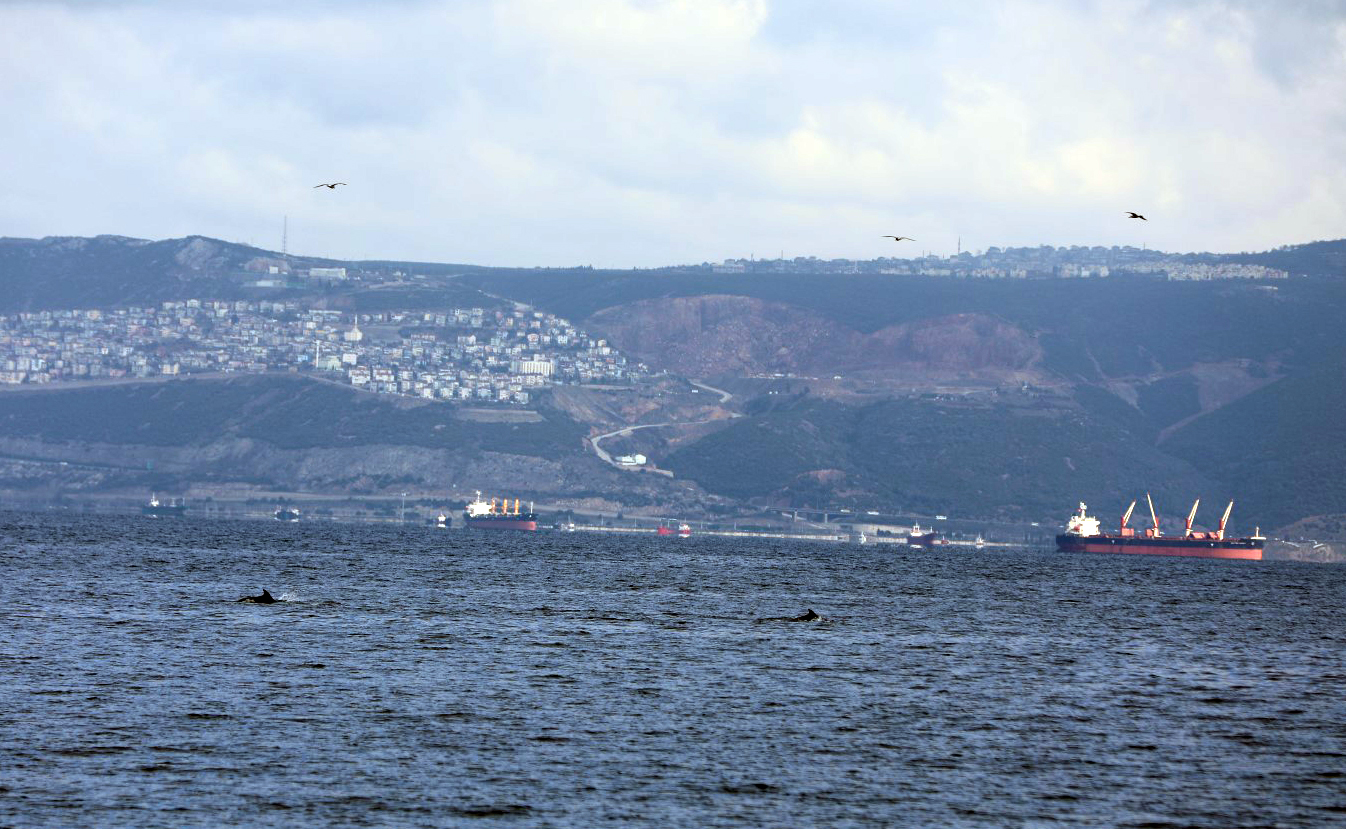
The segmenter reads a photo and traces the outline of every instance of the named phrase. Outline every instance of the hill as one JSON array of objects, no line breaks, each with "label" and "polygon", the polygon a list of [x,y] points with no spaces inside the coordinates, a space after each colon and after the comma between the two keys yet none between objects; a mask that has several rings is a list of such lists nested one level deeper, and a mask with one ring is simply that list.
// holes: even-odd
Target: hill
[{"label": "hill", "polygon": [[625,503],[682,503],[683,497],[659,476],[634,477],[609,468],[584,449],[586,428],[558,410],[546,408],[531,417],[486,418],[453,405],[362,393],[328,383],[288,377],[256,376],[222,380],[190,380],[62,390],[0,392],[0,488],[23,489],[39,486],[68,493],[115,488],[182,490],[193,484],[236,485],[285,490],[360,494],[409,489],[439,493],[497,488],[517,497],[560,499],[620,497]]},{"label": "hill", "polygon": [[[247,288],[273,252],[200,237],[158,241],[98,237],[0,241],[0,310],[102,306],[188,297],[280,297],[363,313],[527,303],[574,321],[667,377],[604,400],[561,393],[537,406],[538,421],[488,424],[457,418],[454,406],[355,395],[346,389],[277,378],[0,395],[0,446],[12,459],[44,464],[41,473],[11,465],[7,486],[98,486],[157,477],[360,490],[490,479],[527,492],[592,494],[639,502],[693,503],[709,492],[770,504],[874,506],[1054,519],[1079,498],[1109,504],[1151,489],[1168,505],[1194,497],[1238,499],[1240,513],[1271,527],[1311,516],[1346,513],[1346,492],[1335,486],[1346,351],[1345,239],[1244,254],[1183,254],[1183,261],[1258,264],[1291,272],[1292,279],[1174,281],[1128,272],[1106,278],[994,279],[870,272],[713,272],[707,267],[635,271],[488,268],[434,263],[355,263],[289,256],[288,267],[344,266],[355,278],[337,285],[295,280],[285,288]],[[701,488],[619,474],[586,451],[583,438],[634,423],[670,425],[612,438],[609,450],[638,451]],[[679,376],[701,379],[733,391],[732,401],[707,406]],[[1051,256],[1068,261],[1074,250],[1055,249]]]},{"label": "hill", "polygon": [[1222,491],[1241,495],[1244,514],[1256,515],[1266,526],[1277,527],[1311,516],[1345,512],[1346,498],[1346,397],[1346,358],[1317,370],[1294,374],[1267,386],[1180,429],[1160,445],[1167,454],[1183,459],[1221,484]]},{"label": "hill", "polygon": [[732,426],[676,451],[661,463],[713,490],[784,506],[809,506],[826,503],[928,514],[948,512],[974,516],[1056,520],[1081,500],[1108,506],[1150,490],[1163,502],[1176,504],[1210,488],[1210,482],[1190,464],[1157,451],[1147,430],[1134,430],[1064,399],[979,402],[910,399],[851,406],[799,396],[769,411],[736,421]]}]

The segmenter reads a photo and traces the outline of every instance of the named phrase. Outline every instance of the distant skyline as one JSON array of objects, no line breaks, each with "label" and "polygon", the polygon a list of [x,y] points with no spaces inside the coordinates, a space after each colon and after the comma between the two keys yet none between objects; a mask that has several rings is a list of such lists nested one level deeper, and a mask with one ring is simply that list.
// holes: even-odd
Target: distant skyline
[{"label": "distant skyline", "polygon": [[[0,104],[10,128],[0,131],[0,236],[115,234],[155,239],[199,234],[279,250],[285,215],[290,253],[346,259],[393,259],[529,266],[644,267],[730,258],[915,256],[1003,246],[1133,245],[1177,251],[1233,252],[1346,236],[1346,1],[969,2],[950,10],[887,0],[401,0],[397,2],[72,0],[65,2],[0,2]],[[887,234],[916,237],[897,250]]]}]

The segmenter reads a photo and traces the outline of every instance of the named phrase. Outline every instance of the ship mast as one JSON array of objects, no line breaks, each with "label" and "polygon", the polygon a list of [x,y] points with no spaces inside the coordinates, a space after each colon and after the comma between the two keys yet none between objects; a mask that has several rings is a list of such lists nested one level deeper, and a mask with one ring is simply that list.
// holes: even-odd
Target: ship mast
[{"label": "ship mast", "polygon": [[1130,518],[1137,502],[1133,500],[1125,512],[1121,519],[1120,526],[1120,530],[1125,531]]},{"label": "ship mast", "polygon": [[1184,537],[1192,537],[1192,526],[1199,503],[1199,498],[1195,500],[1193,505],[1186,520]]},{"label": "ship mast", "polygon": [[1233,502],[1231,499],[1221,519],[1220,520],[1217,532],[1217,538],[1223,540],[1228,519],[1232,510]]},{"label": "ship mast", "polygon": [[1153,527],[1150,532],[1151,537],[1159,537],[1161,534],[1150,494],[1147,491],[1147,503],[1151,514]]}]

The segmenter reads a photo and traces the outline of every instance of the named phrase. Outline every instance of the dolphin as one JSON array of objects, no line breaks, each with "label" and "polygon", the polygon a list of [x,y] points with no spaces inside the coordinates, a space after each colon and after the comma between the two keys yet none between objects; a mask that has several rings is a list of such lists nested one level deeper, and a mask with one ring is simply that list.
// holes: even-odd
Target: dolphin
[{"label": "dolphin", "polygon": [[245,596],[236,600],[237,602],[248,603],[269,604],[279,602],[264,588],[260,596]]},{"label": "dolphin", "polygon": [[824,621],[824,618],[809,608],[807,612],[799,616],[789,617],[767,617],[754,620],[757,622],[801,622]]}]

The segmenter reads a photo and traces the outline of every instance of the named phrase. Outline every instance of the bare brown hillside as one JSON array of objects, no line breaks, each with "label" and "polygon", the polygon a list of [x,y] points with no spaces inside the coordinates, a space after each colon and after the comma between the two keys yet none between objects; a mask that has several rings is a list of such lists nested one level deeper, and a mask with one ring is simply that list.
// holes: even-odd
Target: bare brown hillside
[{"label": "bare brown hillside", "polygon": [[651,299],[605,309],[594,314],[586,324],[603,333],[618,347],[654,367],[689,376],[740,375],[783,373],[823,375],[882,372],[905,381],[946,382],[952,378],[1002,383],[1031,373],[1042,352],[1034,339],[1019,328],[983,313],[965,313],[891,326],[866,335],[816,313],[792,306],[743,296],[705,295],[695,297]]}]

